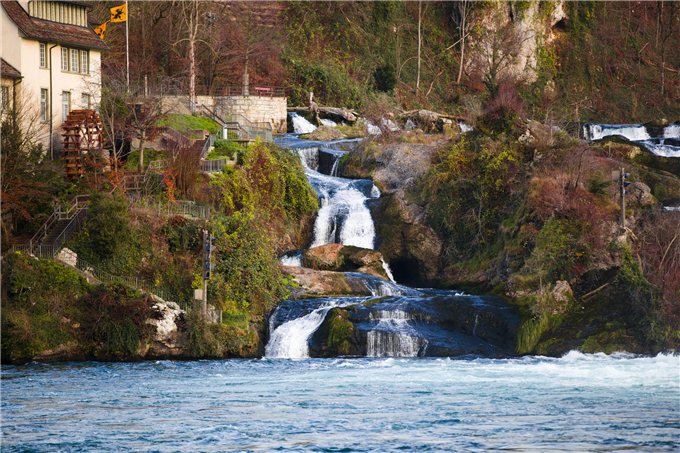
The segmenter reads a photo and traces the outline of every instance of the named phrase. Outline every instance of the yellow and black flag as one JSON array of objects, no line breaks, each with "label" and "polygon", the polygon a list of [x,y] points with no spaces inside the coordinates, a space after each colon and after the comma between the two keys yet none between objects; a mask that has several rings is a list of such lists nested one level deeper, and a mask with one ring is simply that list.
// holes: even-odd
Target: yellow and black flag
[{"label": "yellow and black flag", "polygon": [[105,34],[108,22],[108,21],[103,23],[94,29],[95,33],[103,40],[105,39]]},{"label": "yellow and black flag", "polygon": [[122,5],[111,8],[110,11],[111,14],[110,19],[111,22],[126,22],[127,18],[127,4],[122,4]]}]

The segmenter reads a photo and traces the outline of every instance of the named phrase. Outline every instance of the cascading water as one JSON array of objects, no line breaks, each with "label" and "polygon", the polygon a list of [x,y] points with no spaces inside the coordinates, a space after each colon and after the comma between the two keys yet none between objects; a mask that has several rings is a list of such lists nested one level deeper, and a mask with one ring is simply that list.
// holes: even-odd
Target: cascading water
[{"label": "cascading water", "polygon": [[330,169],[331,175],[326,175],[319,172],[319,157],[320,147],[298,147],[296,150],[305,169],[306,174],[311,184],[319,196],[320,206],[315,223],[312,247],[332,243],[338,243],[371,249],[374,247],[375,235],[375,229],[372,217],[366,204],[367,200],[381,196],[379,191],[370,180],[354,180],[332,176],[337,170],[339,159],[344,153],[340,151],[326,149],[326,154],[334,159]]},{"label": "cascading water", "polygon": [[[271,316],[269,328],[270,338],[265,349],[266,357],[289,358],[309,358],[311,341],[315,344],[314,351],[320,350],[316,333],[324,323],[329,312],[336,306],[352,311],[352,322],[358,338],[363,338],[365,345],[354,349],[357,354],[373,357],[410,357],[467,353],[490,355],[497,354],[496,347],[476,337],[479,321],[477,300],[453,291],[416,290],[396,283],[387,262],[383,260],[382,266],[390,281],[360,273],[346,273],[346,279],[352,287],[361,288],[372,297],[345,297],[291,300],[283,301]],[[319,197],[320,207],[315,221],[312,247],[332,243],[337,243],[371,249],[375,247],[375,227],[367,202],[380,197],[380,190],[369,180],[354,180],[337,177],[339,159],[345,152],[338,147],[346,141],[320,142],[302,140],[294,136],[288,135],[276,138],[278,143],[296,151],[304,168],[307,178]],[[432,319],[444,318],[451,313],[458,313],[463,317],[477,317],[469,332],[449,329],[451,325],[472,326],[471,321],[450,321],[440,326]],[[281,263],[288,266],[300,266],[300,252],[283,255]],[[304,122],[290,114],[297,131],[304,129]],[[495,305],[489,304],[486,309],[499,310]],[[411,313],[420,312],[416,320]],[[513,319],[511,315],[508,322],[512,325]]]},{"label": "cascading water", "polygon": [[317,129],[313,124],[303,117],[296,113],[292,112],[289,114],[293,127],[294,133],[299,134],[304,134],[313,132]]},{"label": "cascading water", "polygon": [[371,312],[369,319],[376,322],[375,326],[367,333],[367,350],[366,355],[369,357],[416,357],[423,354],[428,343],[426,339],[420,337],[416,331],[409,323],[412,318],[405,310],[378,310]]},{"label": "cascading water", "polygon": [[339,301],[331,301],[306,315],[284,323],[274,329],[272,323],[274,316],[270,319],[270,328],[271,336],[265,348],[265,356],[273,358],[305,358],[309,357],[309,350],[308,341],[312,334],[316,331],[323,321],[328,311],[332,308],[339,305]]},{"label": "cascading water", "polygon": [[611,137],[622,137],[626,140],[658,156],[680,158],[680,124],[672,124],[665,127],[657,127],[638,124],[623,124],[619,125],[607,124],[585,124],[583,127],[583,136],[586,140],[591,141],[601,140]]},{"label": "cascading water", "polygon": [[302,263],[302,252],[291,252],[283,255],[280,259],[280,263],[285,266],[294,267],[301,267]]}]

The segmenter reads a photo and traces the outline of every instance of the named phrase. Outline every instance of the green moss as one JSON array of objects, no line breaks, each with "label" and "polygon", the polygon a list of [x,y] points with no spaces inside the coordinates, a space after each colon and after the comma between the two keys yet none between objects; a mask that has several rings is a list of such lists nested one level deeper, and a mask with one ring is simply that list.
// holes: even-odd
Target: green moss
[{"label": "green moss", "polygon": [[335,308],[328,313],[329,324],[328,345],[328,353],[333,356],[340,355],[346,355],[350,353],[351,343],[351,338],[354,332],[354,327],[351,321],[348,320],[348,311],[343,309]]},{"label": "green moss", "polygon": [[540,348],[537,347],[542,337],[548,332],[556,328],[562,321],[564,317],[557,315],[544,314],[538,317],[525,320],[521,325],[518,331],[517,342],[517,351],[519,354],[540,353],[544,354],[547,353],[547,344],[542,344]]},{"label": "green moss", "polygon": [[586,338],[579,348],[580,351],[587,353],[592,353],[603,352],[609,354],[616,352],[621,352],[630,351],[630,344],[634,344],[638,341],[632,336],[628,330],[621,329],[612,331],[608,330]]},{"label": "green moss", "polygon": [[202,136],[193,136],[193,131],[202,130],[207,130],[212,134],[218,134],[221,130],[220,125],[215,121],[207,117],[182,114],[168,114],[163,120],[159,121],[159,126],[167,126],[172,128],[183,134],[188,135],[192,138],[202,139]]}]

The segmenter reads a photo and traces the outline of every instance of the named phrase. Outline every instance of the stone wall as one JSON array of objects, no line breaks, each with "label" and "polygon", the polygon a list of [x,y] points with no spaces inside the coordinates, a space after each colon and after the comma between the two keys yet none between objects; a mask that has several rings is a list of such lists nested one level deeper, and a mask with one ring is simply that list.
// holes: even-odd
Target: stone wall
[{"label": "stone wall", "polygon": [[242,115],[252,122],[269,122],[272,126],[274,133],[285,133],[287,128],[287,97],[279,97],[249,96],[228,96],[226,97],[219,97],[214,99],[216,106],[218,106],[222,112],[238,115]]},{"label": "stone wall", "polygon": [[[267,122],[271,124],[274,133],[285,133],[287,129],[287,97],[280,97],[252,96],[222,96],[218,97],[202,96],[197,96],[197,104],[204,105],[212,110],[218,111],[220,115],[242,115],[251,122]],[[163,100],[163,109],[170,112],[186,114],[190,113],[188,96],[166,96]],[[206,113],[199,109],[197,113]]]}]

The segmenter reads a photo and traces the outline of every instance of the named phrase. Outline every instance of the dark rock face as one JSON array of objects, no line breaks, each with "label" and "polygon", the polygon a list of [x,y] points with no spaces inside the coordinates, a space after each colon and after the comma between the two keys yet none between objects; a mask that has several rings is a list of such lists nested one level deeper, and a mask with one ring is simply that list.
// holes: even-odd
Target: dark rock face
[{"label": "dark rock face", "polygon": [[[426,290],[419,296],[397,296],[374,299],[332,310],[310,339],[310,356],[315,357],[332,357],[338,355],[363,356],[451,356],[472,355],[488,357],[505,357],[514,355],[516,335],[519,323],[519,317],[515,309],[498,298],[461,295],[448,291]],[[339,355],[338,344],[343,349]]]},{"label": "dark rock face", "polygon": [[396,280],[410,285],[421,286],[436,284],[440,267],[440,258],[442,243],[434,231],[420,220],[408,215],[399,198],[391,193],[380,198],[372,210],[373,216],[381,220],[375,224],[378,237],[378,248],[383,254],[390,265]]}]

